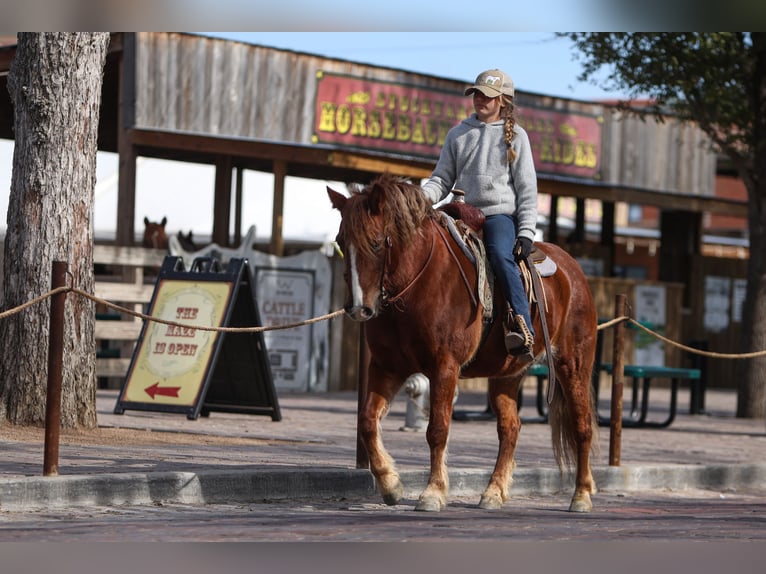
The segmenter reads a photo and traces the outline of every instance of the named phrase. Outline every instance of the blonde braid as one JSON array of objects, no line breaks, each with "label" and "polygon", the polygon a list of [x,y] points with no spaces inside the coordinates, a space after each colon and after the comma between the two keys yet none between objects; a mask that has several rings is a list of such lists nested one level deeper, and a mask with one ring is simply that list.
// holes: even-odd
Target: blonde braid
[{"label": "blonde braid", "polygon": [[516,154],[511,144],[514,134],[514,128],[516,123],[515,108],[513,96],[503,95],[503,105],[505,125],[504,124],[505,134],[505,142],[508,147],[508,161],[510,165],[516,158]]}]

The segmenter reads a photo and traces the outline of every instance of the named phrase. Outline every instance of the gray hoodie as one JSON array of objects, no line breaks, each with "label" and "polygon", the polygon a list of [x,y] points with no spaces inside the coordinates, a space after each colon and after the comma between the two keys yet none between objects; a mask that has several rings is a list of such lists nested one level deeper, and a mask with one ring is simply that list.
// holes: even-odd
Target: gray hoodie
[{"label": "gray hoodie", "polygon": [[465,191],[465,202],[481,209],[485,215],[505,214],[514,215],[517,221],[517,236],[524,237],[534,240],[537,218],[537,181],[530,143],[526,131],[516,124],[511,145],[517,157],[509,167],[507,160],[507,147],[504,141],[504,120],[485,124],[473,114],[448,131],[437,165],[430,178],[423,186],[423,190],[433,203],[441,202],[454,188]]}]

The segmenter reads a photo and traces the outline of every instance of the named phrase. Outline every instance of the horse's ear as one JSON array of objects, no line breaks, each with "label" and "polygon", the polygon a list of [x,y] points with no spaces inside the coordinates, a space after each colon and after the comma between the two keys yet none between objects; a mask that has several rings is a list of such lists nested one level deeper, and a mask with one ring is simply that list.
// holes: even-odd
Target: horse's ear
[{"label": "horse's ear", "polygon": [[369,187],[369,196],[368,209],[374,216],[380,213],[385,202],[385,187],[381,185],[376,181]]},{"label": "horse's ear", "polygon": [[144,220],[144,224],[147,225],[149,224],[148,216],[147,218],[145,215]]},{"label": "horse's ear", "polygon": [[341,212],[347,200],[345,196],[337,192],[328,186],[327,187],[327,192],[333,207]]},{"label": "horse's ear", "polygon": [[163,217],[162,221],[161,222],[161,226],[164,227],[166,226],[167,221],[167,217]]}]

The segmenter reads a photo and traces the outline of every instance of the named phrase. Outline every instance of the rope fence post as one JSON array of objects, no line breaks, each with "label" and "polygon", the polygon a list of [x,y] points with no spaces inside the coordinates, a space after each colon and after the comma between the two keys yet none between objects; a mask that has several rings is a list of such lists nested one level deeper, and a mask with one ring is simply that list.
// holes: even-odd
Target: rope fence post
[{"label": "rope fence post", "polygon": [[360,434],[358,414],[362,411],[364,403],[366,399],[368,383],[368,372],[370,361],[370,354],[366,339],[365,326],[363,322],[360,326],[359,343],[359,365],[357,399],[357,430],[356,453],[356,468],[361,469],[369,469],[369,457]]},{"label": "rope fence post", "polygon": [[[63,356],[63,333],[66,290],[52,296],[50,306],[48,364],[45,427],[44,458],[44,465],[43,472],[44,476],[58,476],[58,470],[61,408]],[[52,272],[51,285],[53,290],[65,286],[67,267],[67,262],[54,261],[52,265]]]},{"label": "rope fence post", "polygon": [[[610,429],[609,466],[620,466],[621,458],[621,444],[624,376],[624,362],[623,358],[624,350],[625,328],[624,320],[615,325],[613,345],[613,364],[611,398]],[[618,294],[615,298],[615,317],[624,317],[626,309],[626,294]]]}]

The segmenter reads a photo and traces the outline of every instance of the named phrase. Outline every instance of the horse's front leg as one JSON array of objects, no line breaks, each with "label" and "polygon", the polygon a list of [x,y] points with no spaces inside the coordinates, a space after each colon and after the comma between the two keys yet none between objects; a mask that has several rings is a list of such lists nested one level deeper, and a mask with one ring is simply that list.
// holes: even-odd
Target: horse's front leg
[{"label": "horse's front leg", "polygon": [[486,509],[498,509],[508,500],[509,492],[512,482],[512,473],[515,466],[514,455],[521,425],[518,413],[518,391],[520,380],[500,379],[490,378],[488,391],[491,405],[496,415],[499,444],[498,453],[495,467],[487,487],[481,497],[480,507]]},{"label": "horse's front leg", "polygon": [[449,478],[446,463],[446,456],[453,402],[455,390],[457,383],[457,369],[451,369],[448,375],[443,374],[431,382],[430,393],[430,415],[426,436],[430,449],[430,476],[427,486],[420,496],[415,509],[421,511],[439,511],[446,507],[449,484]]},{"label": "horse's front leg", "polygon": [[358,415],[358,426],[361,439],[368,455],[370,470],[375,478],[378,489],[382,496],[385,503],[389,505],[396,505],[403,498],[404,489],[392,458],[384,447],[381,435],[381,421],[387,414],[390,404],[391,396],[387,392],[382,394],[376,389],[369,389],[363,406]]}]

